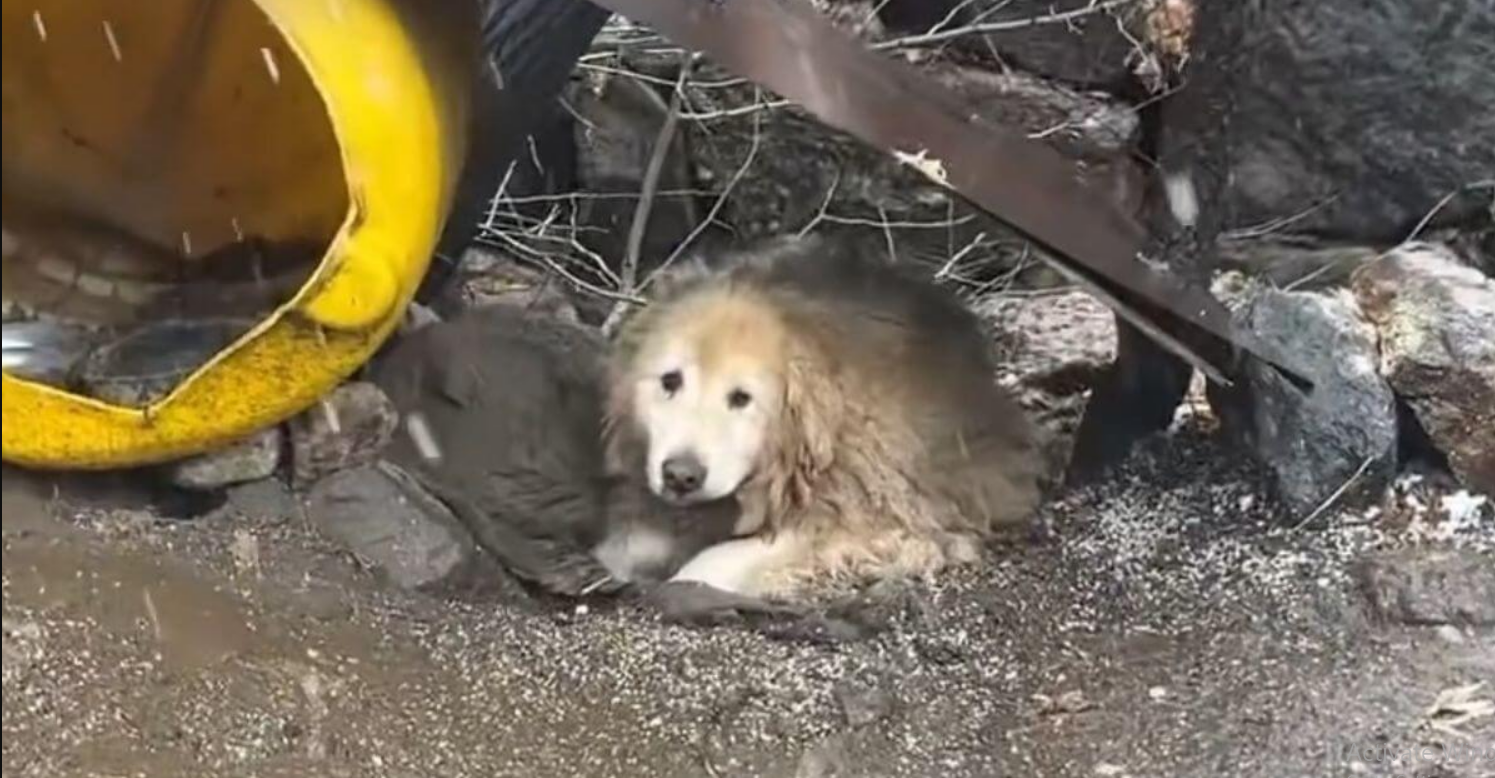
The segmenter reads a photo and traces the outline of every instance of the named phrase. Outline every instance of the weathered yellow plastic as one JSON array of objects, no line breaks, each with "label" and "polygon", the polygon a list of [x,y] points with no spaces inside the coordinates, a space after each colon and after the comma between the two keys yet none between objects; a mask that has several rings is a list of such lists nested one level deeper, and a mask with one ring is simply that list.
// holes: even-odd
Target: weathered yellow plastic
[{"label": "weathered yellow plastic", "polygon": [[[396,327],[427,266],[448,212],[465,153],[468,100],[477,25],[452,8],[477,5],[459,0],[3,0],[4,164],[7,190],[105,215],[172,246],[178,235],[201,247],[223,242],[253,219],[256,232],[268,238],[334,236],[317,270],[293,298],[156,403],[143,409],[115,406],[5,374],[3,378],[3,453],[5,460],[31,467],[93,469],[156,463],[207,450],[302,412],[361,365]],[[203,12],[226,14],[201,36]],[[85,127],[90,144],[78,143],[77,126]],[[204,41],[197,50],[183,44],[184,36]],[[186,96],[164,107],[161,95]]]}]

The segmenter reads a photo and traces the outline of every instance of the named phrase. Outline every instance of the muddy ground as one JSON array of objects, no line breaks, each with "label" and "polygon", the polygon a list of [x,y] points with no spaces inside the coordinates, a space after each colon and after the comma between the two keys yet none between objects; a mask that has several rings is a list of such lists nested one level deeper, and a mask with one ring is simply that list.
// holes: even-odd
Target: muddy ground
[{"label": "muddy ground", "polygon": [[[395,590],[319,537],[268,489],[191,520],[166,519],[148,509],[126,479],[56,479],[5,471],[3,765],[5,776],[803,776],[1428,776],[1472,778],[1495,775],[1495,727],[1490,716],[1458,720],[1495,693],[1495,635],[1488,627],[1406,626],[1372,618],[1353,571],[1370,548],[1411,544],[1415,534],[1393,528],[1389,514],[1332,513],[1296,531],[1237,453],[1187,424],[1150,444],[1109,482],[1060,497],[1043,515],[1047,531],[1030,542],[995,549],[990,563],[935,583],[884,587],[864,615],[882,630],[851,645],[789,642],[731,627],[706,630],[665,625],[633,604],[451,601]],[[1495,519],[1486,506],[1443,541],[1495,556]],[[1492,683],[1457,700],[1446,691],[1483,680]],[[1442,692],[1452,709],[1429,713]]]}]

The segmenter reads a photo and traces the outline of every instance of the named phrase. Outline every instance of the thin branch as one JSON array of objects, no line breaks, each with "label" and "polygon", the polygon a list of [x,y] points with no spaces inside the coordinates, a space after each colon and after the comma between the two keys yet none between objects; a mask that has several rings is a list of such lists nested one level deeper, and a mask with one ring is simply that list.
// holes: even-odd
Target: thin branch
[{"label": "thin branch", "polygon": [[[712,207],[708,213],[672,252],[659,267],[652,271],[639,288],[640,293],[649,287],[660,274],[666,271],[716,218],[735,188],[756,159],[762,140],[761,114],[754,114],[752,141],[747,155],[714,202]],[[758,97],[761,101],[761,89]]]},{"label": "thin branch", "polygon": [[[632,304],[640,304],[644,302],[638,297],[603,288],[577,277],[547,253],[536,251],[502,232],[495,232],[491,234],[520,253],[514,258],[533,264],[537,264],[544,269],[555,273],[580,290],[607,300],[626,302]],[[486,234],[479,242],[497,245]]]},{"label": "thin branch", "polygon": [[872,44],[871,48],[880,50],[924,46],[969,36],[1026,29],[1033,27],[1054,24],[1068,24],[1077,19],[1134,4],[1138,0],[1107,0],[1103,2],[1092,1],[1084,7],[1032,17],[974,24],[940,31],[902,37]]},{"label": "thin branch", "polygon": [[962,259],[973,251],[985,241],[986,233],[982,231],[971,242],[950,257],[947,261],[936,273],[934,277],[936,281],[941,281],[951,276],[954,269]]},{"label": "thin branch", "polygon": [[763,101],[759,100],[751,104],[728,109],[706,112],[685,112],[680,115],[682,119],[702,122],[747,115],[756,115],[762,112],[791,106],[793,102],[786,100]]},{"label": "thin branch", "polygon": [[[635,291],[640,256],[661,174],[670,149],[673,144],[682,104],[685,87],[693,61],[687,56],[683,61],[661,126],[657,135],[641,186],[640,197],[635,209],[627,238],[620,288],[623,293],[631,294]],[[627,303],[618,302],[603,323],[603,334],[610,334],[621,320],[627,309]]]},{"label": "thin branch", "polygon": [[[573,203],[588,200],[602,200],[633,199],[639,196],[634,192],[579,192],[574,192],[503,197],[504,202],[515,204],[526,204],[567,201]],[[658,192],[658,196],[671,197],[692,197],[713,194],[709,189],[663,189]]]},{"label": "thin branch", "polygon": [[1328,510],[1356,483],[1375,460],[1375,455],[1366,458],[1355,472],[1331,494],[1321,504],[1294,527],[1293,532],[1301,530]]},{"label": "thin branch", "polygon": [[889,224],[885,207],[879,205],[878,210],[881,220],[881,224],[890,260],[896,263],[898,258],[895,241],[892,230]]},{"label": "thin branch", "polygon": [[821,217],[823,221],[850,226],[862,226],[882,228],[889,227],[897,229],[923,230],[936,229],[948,229],[965,224],[978,218],[975,214],[967,214],[963,216],[932,221],[892,220],[881,219],[875,220],[856,217],[842,216],[828,213]]},{"label": "thin branch", "polygon": [[1288,216],[1275,218],[1259,224],[1224,232],[1221,237],[1227,240],[1238,240],[1262,237],[1276,233],[1296,222],[1300,221],[1327,207],[1337,201],[1340,195],[1336,192],[1322,199],[1299,212]]},{"label": "thin branch", "polygon": [[1472,182],[1451,191],[1438,201],[1432,209],[1426,214],[1422,218],[1402,242],[1403,245],[1413,242],[1447,205],[1458,196],[1466,192],[1490,188],[1495,188],[1495,180]]},{"label": "thin branch", "polygon": [[574,237],[581,233],[582,229],[578,223],[578,210],[574,206],[569,212],[572,237],[569,244],[576,252],[590,259],[593,265],[610,281],[621,288],[621,280],[600,254],[587,248],[587,247]]},{"label": "thin branch", "polygon": [[841,178],[841,172],[838,168],[817,212],[801,229],[797,234],[797,237],[803,237],[812,231],[826,217],[829,206],[838,190]]}]

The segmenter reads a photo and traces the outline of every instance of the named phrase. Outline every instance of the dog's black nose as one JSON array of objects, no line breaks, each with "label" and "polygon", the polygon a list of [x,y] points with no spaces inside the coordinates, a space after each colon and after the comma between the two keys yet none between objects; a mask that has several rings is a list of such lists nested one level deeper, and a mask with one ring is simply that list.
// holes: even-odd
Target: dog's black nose
[{"label": "dog's black nose", "polygon": [[662,467],[663,483],[667,491],[676,496],[686,496],[700,488],[706,478],[706,468],[694,454],[686,453],[672,456],[664,460]]}]

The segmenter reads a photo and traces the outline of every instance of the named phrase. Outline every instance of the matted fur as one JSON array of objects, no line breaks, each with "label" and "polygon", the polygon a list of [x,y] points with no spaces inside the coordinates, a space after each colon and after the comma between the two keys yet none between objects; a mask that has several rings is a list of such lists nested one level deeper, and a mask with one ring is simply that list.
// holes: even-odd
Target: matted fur
[{"label": "matted fur", "polygon": [[734,358],[754,360],[777,382],[778,394],[767,437],[748,476],[734,492],[742,510],[737,533],[775,538],[791,533],[795,540],[743,589],[755,594],[790,595],[816,579],[850,579],[932,573],[949,563],[974,561],[982,541],[998,528],[1026,520],[1039,498],[1042,459],[1034,431],[1017,405],[996,386],[990,352],[981,324],[952,294],[887,262],[864,257],[856,245],[819,238],[777,239],[729,256],[716,267],[699,266],[675,278],[652,303],[626,322],[615,343],[610,376],[606,436],[608,467],[636,478],[644,467],[648,435],[636,414],[635,392],[651,378],[645,356],[676,343]]}]

